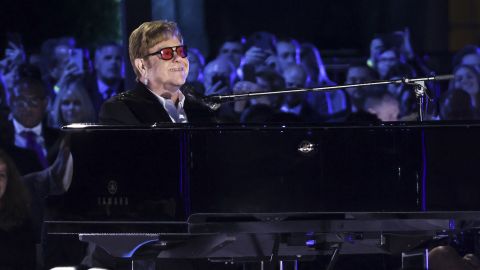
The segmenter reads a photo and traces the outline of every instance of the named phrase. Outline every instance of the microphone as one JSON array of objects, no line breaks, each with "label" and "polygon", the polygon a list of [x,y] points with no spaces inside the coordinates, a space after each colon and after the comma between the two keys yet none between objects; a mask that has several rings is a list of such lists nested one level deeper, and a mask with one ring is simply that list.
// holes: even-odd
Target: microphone
[{"label": "microphone", "polygon": [[454,79],[454,75],[452,74],[447,74],[445,75],[439,75],[421,78],[403,78],[401,81],[404,83],[415,83],[428,81],[432,81],[449,80]]},{"label": "microphone", "polygon": [[217,110],[220,106],[220,103],[217,103],[213,101],[208,101],[205,96],[197,92],[193,86],[189,84],[185,84],[180,87],[180,89],[184,95],[194,102],[201,105],[206,107],[213,111]]},{"label": "microphone", "polygon": [[455,76],[452,74],[448,74],[444,75],[440,75],[434,76],[434,80],[449,80],[454,79]]}]

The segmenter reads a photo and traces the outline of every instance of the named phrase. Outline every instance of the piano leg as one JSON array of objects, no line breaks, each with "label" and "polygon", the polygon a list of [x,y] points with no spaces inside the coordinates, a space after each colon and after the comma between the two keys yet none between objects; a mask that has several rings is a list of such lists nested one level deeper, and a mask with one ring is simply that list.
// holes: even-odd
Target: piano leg
[{"label": "piano leg", "polygon": [[428,249],[424,249],[422,250],[418,250],[407,252],[402,252],[402,269],[429,269],[428,266]]},{"label": "piano leg", "polygon": [[[270,270],[276,270],[277,263],[279,262],[278,259],[278,254],[280,242],[280,237],[279,235],[275,235],[274,241],[271,254],[269,263],[270,265]],[[262,263],[262,267],[263,269],[263,265]],[[281,270],[283,270],[282,268]]]},{"label": "piano leg", "polygon": [[335,248],[329,263],[326,269],[329,270],[333,270],[336,263],[339,257],[341,248],[341,244],[340,244]]},{"label": "piano leg", "polygon": [[132,266],[131,270],[155,270],[156,268],[155,260],[132,260]]}]

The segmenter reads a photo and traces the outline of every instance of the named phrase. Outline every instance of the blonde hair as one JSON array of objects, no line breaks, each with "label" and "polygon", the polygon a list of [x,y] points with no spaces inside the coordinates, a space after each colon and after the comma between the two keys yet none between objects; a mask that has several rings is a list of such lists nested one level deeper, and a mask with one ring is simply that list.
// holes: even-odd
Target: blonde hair
[{"label": "blonde hair", "polygon": [[137,69],[134,63],[135,59],[144,58],[148,53],[148,49],[152,48],[158,43],[173,37],[177,37],[182,44],[183,42],[183,38],[177,25],[175,22],[164,20],[157,20],[159,21],[144,22],[137,28],[132,32],[129,38],[129,57],[131,63],[138,80],[140,73]]},{"label": "blonde hair", "polygon": [[65,119],[63,119],[61,109],[61,105],[63,100],[68,93],[73,92],[77,93],[79,95],[82,109],[82,117],[81,121],[84,123],[91,123],[95,122],[96,118],[96,114],[95,109],[89,95],[88,94],[84,82],[80,79],[74,79],[67,82],[62,88],[56,98],[53,104],[51,112],[49,121],[49,125],[55,128],[59,128],[67,124],[72,124],[70,123],[66,123]]}]

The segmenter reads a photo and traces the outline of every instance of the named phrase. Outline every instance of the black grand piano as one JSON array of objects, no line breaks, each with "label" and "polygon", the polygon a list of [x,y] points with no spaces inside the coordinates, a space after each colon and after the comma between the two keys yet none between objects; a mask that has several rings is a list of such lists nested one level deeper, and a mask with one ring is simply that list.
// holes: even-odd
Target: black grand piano
[{"label": "black grand piano", "polygon": [[61,196],[50,198],[47,223],[48,232],[54,234],[78,234],[81,240],[97,244],[113,256],[133,259],[148,255],[158,258],[206,258],[213,261],[233,262],[238,261],[289,261],[329,254],[394,254],[424,251],[426,243],[476,226],[480,218],[479,174],[480,162],[480,123],[397,122],[393,123],[348,125],[336,124],[307,126],[294,124],[244,125],[185,125],[121,126],[79,125],[64,128],[71,136],[71,146],[74,162],[74,176],[69,191]]}]

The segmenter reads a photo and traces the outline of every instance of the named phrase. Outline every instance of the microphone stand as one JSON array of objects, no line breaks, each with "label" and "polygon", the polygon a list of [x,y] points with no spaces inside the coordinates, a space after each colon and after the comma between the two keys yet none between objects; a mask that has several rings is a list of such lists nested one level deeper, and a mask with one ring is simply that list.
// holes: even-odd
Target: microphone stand
[{"label": "microphone stand", "polygon": [[207,106],[213,110],[218,109],[222,103],[233,102],[244,99],[248,99],[263,96],[297,93],[308,92],[322,92],[333,91],[353,87],[365,87],[382,85],[393,84],[399,84],[404,83],[413,86],[419,106],[419,121],[422,122],[424,117],[424,113],[426,109],[425,97],[430,100],[426,86],[426,82],[429,81],[448,80],[453,79],[454,75],[441,75],[437,76],[433,76],[420,78],[411,78],[413,79],[406,78],[391,80],[385,80],[371,81],[363,83],[341,85],[312,88],[293,89],[274,91],[265,91],[244,93],[240,94],[222,95],[212,95],[203,97],[203,101]]}]

